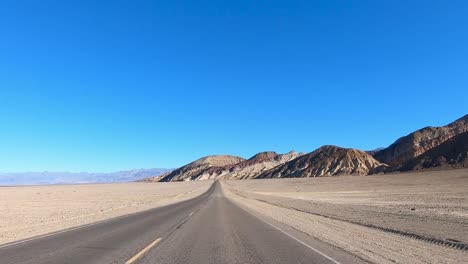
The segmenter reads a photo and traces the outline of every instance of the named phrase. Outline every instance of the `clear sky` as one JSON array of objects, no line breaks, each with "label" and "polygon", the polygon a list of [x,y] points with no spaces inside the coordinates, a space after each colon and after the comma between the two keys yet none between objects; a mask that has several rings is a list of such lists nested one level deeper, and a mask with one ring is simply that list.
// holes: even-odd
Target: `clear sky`
[{"label": "clear sky", "polygon": [[102,172],[136,168],[177,167],[203,156],[213,154],[231,154],[247,157],[264,150],[283,152],[293,150],[309,152],[324,144],[370,149],[388,145],[401,136],[428,125],[444,125],[468,113],[468,1],[242,1],[117,1],[89,1],[7,0],[0,3],[0,171],[89,171]]}]

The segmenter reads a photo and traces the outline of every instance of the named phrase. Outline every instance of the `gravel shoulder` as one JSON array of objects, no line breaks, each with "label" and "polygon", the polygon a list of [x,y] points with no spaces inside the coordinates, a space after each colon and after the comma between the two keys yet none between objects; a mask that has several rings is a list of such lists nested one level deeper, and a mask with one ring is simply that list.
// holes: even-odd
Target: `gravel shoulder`
[{"label": "gravel shoulder", "polygon": [[28,186],[0,187],[0,244],[36,236],[95,222],[166,205],[189,199],[198,196],[207,190],[213,182],[195,182],[177,183],[138,183],[104,184],[66,185],[42,186]]}]

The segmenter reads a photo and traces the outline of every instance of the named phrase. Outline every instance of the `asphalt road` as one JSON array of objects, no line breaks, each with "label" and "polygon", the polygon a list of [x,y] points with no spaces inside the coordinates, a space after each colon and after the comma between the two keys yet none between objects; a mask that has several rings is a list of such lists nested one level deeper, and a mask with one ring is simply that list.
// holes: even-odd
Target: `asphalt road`
[{"label": "asphalt road", "polygon": [[38,238],[0,246],[0,264],[16,263],[27,264],[49,264],[84,263],[88,264],[119,263],[197,263],[201,264],[220,263],[360,263],[359,259],[341,250],[316,240],[300,232],[282,224],[245,210],[227,199],[223,194],[219,182],[215,182],[207,192],[200,196],[190,200],[78,228]]}]

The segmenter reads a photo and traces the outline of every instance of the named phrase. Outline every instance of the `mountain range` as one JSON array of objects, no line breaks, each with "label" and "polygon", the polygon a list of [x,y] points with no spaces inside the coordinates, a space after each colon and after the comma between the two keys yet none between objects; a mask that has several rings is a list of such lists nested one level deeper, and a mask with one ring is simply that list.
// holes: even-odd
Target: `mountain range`
[{"label": "mountain range", "polygon": [[8,173],[6,172],[0,173],[0,185],[27,185],[50,184],[67,184],[90,183],[103,183],[126,182],[130,182],[140,180],[145,178],[157,176],[169,171],[168,169],[154,168],[152,169],[140,169],[107,173],[93,173],[81,172],[77,173],[67,172],[50,172],[46,171],[42,172],[32,172]]},{"label": "mountain range", "polygon": [[104,183],[137,181],[152,182],[189,181],[219,179],[253,179],[299,177],[313,177],[351,175],[368,175],[372,174],[433,169],[447,169],[468,167],[468,115],[466,115],[445,126],[437,127],[427,127],[420,129],[398,139],[388,147],[367,151],[328,145],[319,148],[309,153],[298,153],[294,151],[282,154],[271,151],[260,152],[248,159],[230,155],[214,155],[201,158],[174,170],[157,168],[153,169],[141,169],[108,173],[35,172],[13,173],[0,173],[0,185],[66,184],[81,183]]},{"label": "mountain range", "polygon": [[147,182],[160,181],[164,182],[173,181],[187,181],[217,179],[250,179],[273,178],[302,177],[314,177],[348,175],[366,175],[382,173],[394,173],[400,171],[412,171],[424,169],[438,169],[459,168],[468,167],[468,115],[466,115],[445,126],[439,127],[426,127],[409,134],[398,139],[388,147],[367,151],[336,146],[326,145],[306,154],[292,151],[285,154],[280,154],[271,151],[261,152],[248,159],[227,155],[217,155],[205,157],[170,172],[164,174],[159,177],[151,177],[143,180]]},{"label": "mountain range", "polygon": [[382,170],[388,166],[376,160],[370,155],[365,152],[355,149],[343,148],[327,145],[320,148],[310,153],[301,156],[291,161],[272,169],[258,175],[254,178],[271,178],[294,177],[314,177],[338,175],[366,175],[373,171]]},{"label": "mountain range", "polygon": [[388,147],[378,151],[373,155],[376,159],[397,169],[404,164],[433,148],[436,147],[449,139],[455,136],[468,131],[468,115],[465,116],[445,126],[439,127],[426,127],[416,131],[406,136],[400,138]]},{"label": "mountain range", "polygon": [[408,171],[431,168],[457,168],[468,167],[468,132],[464,132],[447,140],[441,144],[406,162],[398,169],[401,171]]},{"label": "mountain range", "polygon": [[299,157],[302,154],[292,151],[285,154],[279,154],[270,151],[257,154],[247,160],[240,157],[224,155],[212,156],[206,157],[193,162],[161,177],[160,181],[166,182],[169,181],[181,181],[204,180],[220,178],[227,179],[247,179],[254,178],[259,174],[267,170]]}]

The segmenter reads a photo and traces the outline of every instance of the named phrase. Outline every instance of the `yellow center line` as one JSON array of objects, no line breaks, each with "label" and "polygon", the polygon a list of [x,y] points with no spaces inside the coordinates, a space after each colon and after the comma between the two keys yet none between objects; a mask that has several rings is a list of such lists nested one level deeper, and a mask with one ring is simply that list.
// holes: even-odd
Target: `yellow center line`
[{"label": "yellow center line", "polygon": [[163,239],[160,237],[151,243],[146,247],[138,253],[132,257],[132,258],[125,262],[125,264],[131,264],[133,263],[141,257],[148,251]]}]

